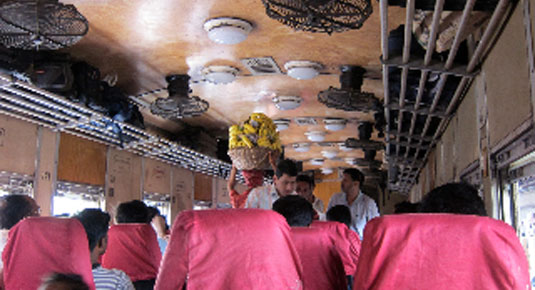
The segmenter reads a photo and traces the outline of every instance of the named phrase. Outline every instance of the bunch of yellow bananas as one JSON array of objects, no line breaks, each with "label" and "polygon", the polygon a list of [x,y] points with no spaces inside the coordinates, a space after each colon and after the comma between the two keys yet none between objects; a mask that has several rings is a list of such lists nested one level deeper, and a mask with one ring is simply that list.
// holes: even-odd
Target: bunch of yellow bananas
[{"label": "bunch of yellow bananas", "polygon": [[240,147],[244,147],[251,148],[257,146],[269,148],[273,150],[282,151],[282,149],[278,133],[275,125],[271,119],[262,113],[253,113],[242,125],[234,125],[229,128],[229,149],[232,149]]}]

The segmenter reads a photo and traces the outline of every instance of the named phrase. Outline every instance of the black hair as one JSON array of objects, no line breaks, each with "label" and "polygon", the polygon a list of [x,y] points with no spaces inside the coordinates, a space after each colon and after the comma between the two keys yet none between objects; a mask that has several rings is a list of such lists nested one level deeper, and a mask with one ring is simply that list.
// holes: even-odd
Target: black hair
[{"label": "black hair", "polygon": [[348,168],[343,171],[343,174],[348,174],[351,178],[354,181],[358,181],[361,186],[363,185],[365,177],[363,173],[359,170],[355,168]]},{"label": "black hair", "polygon": [[297,166],[294,161],[287,159],[285,159],[280,161],[277,165],[276,171],[275,173],[278,178],[282,177],[284,173],[285,174],[292,177],[297,176],[298,172]]},{"label": "black hair", "polygon": [[31,198],[25,195],[8,195],[1,198],[0,213],[0,225],[2,229],[10,229],[18,222],[27,216],[31,216],[34,209],[30,200]]},{"label": "black hair", "polygon": [[426,213],[445,213],[466,214],[470,214],[483,216],[487,215],[483,201],[479,195],[477,189],[471,185],[466,183],[449,183],[434,189],[427,194],[420,203],[419,212]]},{"label": "black hair", "polygon": [[96,247],[97,243],[107,235],[110,220],[110,216],[108,213],[104,212],[99,209],[84,209],[83,211],[74,216],[74,218],[80,221],[84,227],[88,238],[89,243],[89,247],[90,253]]},{"label": "black hair", "polygon": [[116,214],[116,219],[117,223],[150,223],[149,215],[149,211],[146,205],[142,201],[138,200],[133,200],[129,202],[122,203],[118,206]]},{"label": "black hair", "polygon": [[159,209],[155,207],[151,206],[149,207],[147,207],[149,215],[148,214],[149,221],[153,221],[151,220],[156,216],[157,216],[161,215]]},{"label": "black hair", "polygon": [[348,207],[344,205],[336,205],[328,210],[326,214],[326,217],[328,221],[333,221],[340,222],[344,224],[349,228],[351,224],[351,213],[349,207]]},{"label": "black hair", "polygon": [[412,203],[407,201],[403,201],[396,204],[395,205],[395,209],[394,213],[396,214],[409,213],[418,213],[420,204],[418,203]]},{"label": "black hair", "polygon": [[[45,289],[43,290],[52,289],[58,289],[81,290],[89,290],[89,286],[85,283],[80,275],[76,274],[53,273],[44,277],[43,282],[38,289]],[[64,287],[58,287],[57,282]],[[48,288],[53,285],[55,287]]]},{"label": "black hair", "polygon": [[315,212],[312,206],[312,204],[302,197],[297,195],[289,195],[279,198],[273,205],[273,210],[284,216],[290,226],[303,227],[309,226],[312,222]]},{"label": "black hair", "polygon": [[297,182],[303,182],[308,183],[311,189],[313,189],[315,186],[314,178],[311,177],[305,174],[301,174],[297,176],[296,181]]}]

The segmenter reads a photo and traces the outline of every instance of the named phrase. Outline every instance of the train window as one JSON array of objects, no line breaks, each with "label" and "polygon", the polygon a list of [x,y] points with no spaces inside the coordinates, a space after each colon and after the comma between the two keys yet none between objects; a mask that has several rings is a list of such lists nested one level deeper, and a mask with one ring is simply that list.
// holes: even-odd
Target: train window
[{"label": "train window", "polygon": [[29,175],[21,174],[10,172],[4,171],[0,171],[0,196],[12,194],[19,194],[33,196],[34,191],[33,186],[33,177]]},{"label": "train window", "polygon": [[99,208],[104,210],[104,188],[100,186],[58,181],[52,203],[52,214],[55,216],[71,216],[87,208]]},{"label": "train window", "polygon": [[160,212],[161,215],[165,217],[168,225],[172,224],[171,223],[171,199],[169,194],[162,194],[156,193],[144,192],[143,197],[143,202],[148,206],[157,208]]}]

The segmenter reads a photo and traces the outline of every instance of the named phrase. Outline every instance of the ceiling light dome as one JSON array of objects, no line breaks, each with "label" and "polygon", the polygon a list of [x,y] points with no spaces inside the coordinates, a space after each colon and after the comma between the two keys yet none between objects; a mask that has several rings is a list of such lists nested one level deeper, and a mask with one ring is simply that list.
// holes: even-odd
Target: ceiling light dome
[{"label": "ceiling light dome", "polygon": [[310,160],[310,164],[315,165],[323,165],[324,161],[324,159],[320,158],[315,158]]},{"label": "ceiling light dome", "polygon": [[332,150],[325,150],[321,151],[322,155],[326,158],[328,159],[332,159],[336,157],[338,153],[336,151]]},{"label": "ceiling light dome", "polygon": [[321,173],[324,175],[328,175],[333,173],[335,171],[331,168],[321,168]]},{"label": "ceiling light dome", "polygon": [[315,142],[321,142],[325,140],[325,137],[326,133],[322,131],[309,131],[311,132],[306,132],[305,134],[310,141]]},{"label": "ceiling light dome", "polygon": [[351,151],[354,149],[350,147],[347,147],[345,143],[345,142],[343,143],[339,143],[339,149],[346,152]]},{"label": "ceiling light dome", "polygon": [[277,119],[273,121],[277,128],[275,129],[280,132],[281,131],[285,130],[289,128],[290,120],[288,119]]},{"label": "ceiling light dome", "polygon": [[344,129],[346,126],[347,121],[346,119],[338,118],[327,118],[323,120],[325,128],[330,131],[338,131]]},{"label": "ceiling light dome", "polygon": [[306,80],[311,79],[317,76],[322,68],[322,65],[318,63],[309,61],[288,61],[284,66],[287,71],[287,74],[293,78],[300,80]]},{"label": "ceiling light dome", "polygon": [[346,163],[350,165],[354,165],[356,160],[356,158],[346,158],[344,159]]},{"label": "ceiling light dome", "polygon": [[275,104],[276,107],[280,110],[291,110],[295,109],[300,106],[301,102],[302,102],[302,98],[298,96],[277,96],[272,99]]},{"label": "ceiling light dome", "polygon": [[204,67],[201,71],[201,73],[205,79],[211,83],[218,84],[225,84],[230,83],[234,81],[239,72],[237,68],[230,66],[210,66]]},{"label": "ceiling light dome", "polygon": [[304,152],[308,152],[310,149],[310,145],[307,143],[297,143],[292,145],[295,151],[303,153]]},{"label": "ceiling light dome", "polygon": [[247,21],[237,18],[224,17],[208,19],[204,24],[204,28],[208,33],[208,37],[213,41],[217,43],[224,44],[236,44],[241,42],[245,40],[252,29],[252,25]]}]

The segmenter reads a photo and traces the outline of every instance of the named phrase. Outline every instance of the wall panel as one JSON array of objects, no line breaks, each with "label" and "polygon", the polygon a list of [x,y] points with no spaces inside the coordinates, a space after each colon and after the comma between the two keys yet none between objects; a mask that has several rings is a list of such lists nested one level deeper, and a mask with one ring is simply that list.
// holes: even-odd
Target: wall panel
[{"label": "wall panel", "polygon": [[472,85],[458,109],[454,121],[455,146],[457,173],[458,173],[478,158],[479,148],[477,126],[477,110],[475,85]]},{"label": "wall panel", "polygon": [[230,204],[230,197],[227,188],[227,180],[226,180],[222,178],[215,178],[216,182],[216,203],[221,204]]},{"label": "wall panel", "polygon": [[35,173],[35,168],[37,145],[37,126],[30,123],[6,116],[0,114],[0,170],[32,175]]},{"label": "wall panel", "polygon": [[212,201],[213,181],[213,177],[209,176],[199,173],[194,173],[194,181],[195,179],[194,188],[194,199],[197,200],[208,201]]},{"label": "wall panel", "polygon": [[152,159],[148,158],[144,158],[144,191],[155,193],[166,194],[170,194],[171,189],[171,165]]},{"label": "wall panel", "polygon": [[171,210],[171,215],[172,221],[182,210],[191,210],[193,206],[194,173],[190,171],[182,168],[172,167],[172,175],[173,187]]},{"label": "wall panel", "polygon": [[36,171],[36,176],[34,186],[34,198],[41,208],[41,215],[46,216],[51,215],[51,207],[56,175],[58,151],[59,133],[40,127],[39,130],[39,136],[38,167]]},{"label": "wall panel", "polygon": [[61,133],[59,149],[58,170],[58,180],[78,183],[105,186],[106,162],[106,158],[107,146],[102,144],[90,141],[71,135],[65,133]]},{"label": "wall panel", "polygon": [[530,116],[531,110],[529,71],[527,59],[527,50],[523,20],[522,5],[517,5],[513,14],[503,33],[488,57],[483,66],[489,115],[490,143],[492,147]]},{"label": "wall panel", "polygon": [[115,212],[115,209],[118,204],[135,199],[141,200],[142,196],[141,187],[142,182],[141,157],[132,153],[125,151],[112,148],[109,148],[108,157],[107,172],[106,205],[106,210],[109,212]]}]

